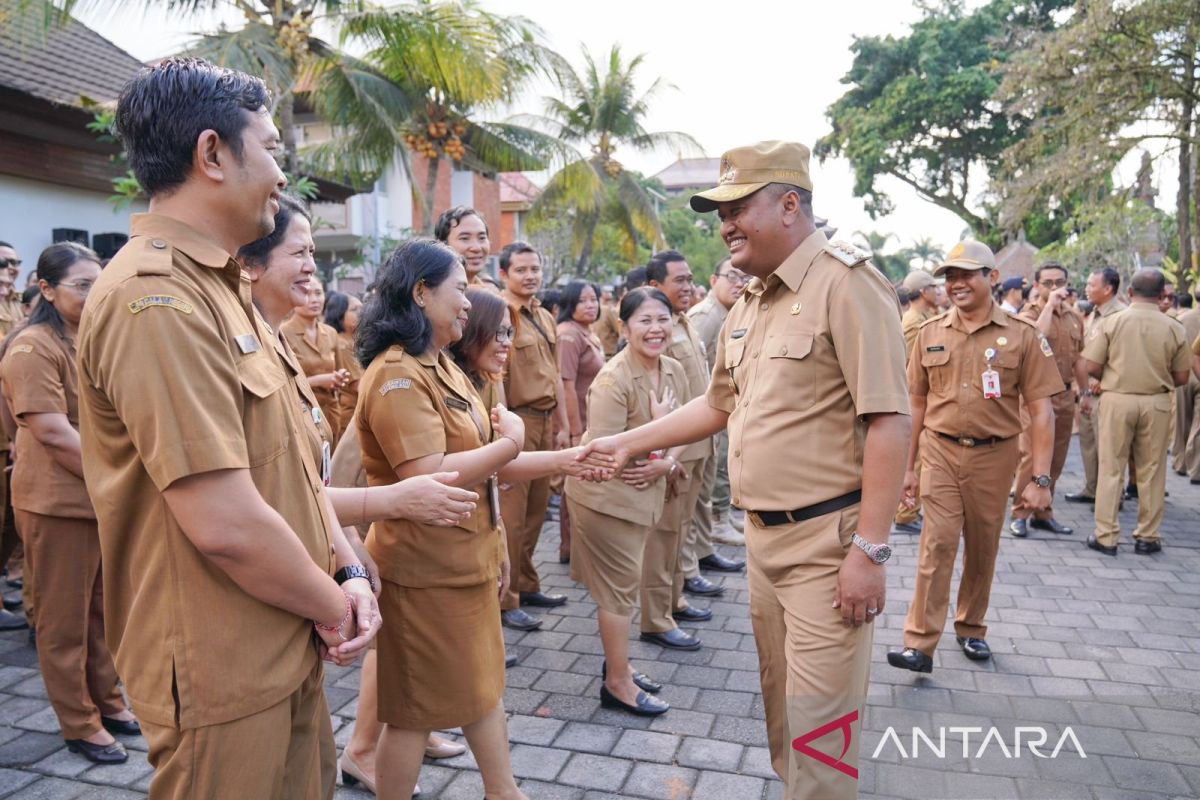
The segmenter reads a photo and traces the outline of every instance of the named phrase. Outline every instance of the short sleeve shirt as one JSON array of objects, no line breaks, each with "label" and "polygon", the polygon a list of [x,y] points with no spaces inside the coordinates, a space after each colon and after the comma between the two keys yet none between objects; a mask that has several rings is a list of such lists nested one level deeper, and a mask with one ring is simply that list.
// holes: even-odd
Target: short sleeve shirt
[{"label": "short sleeve shirt", "polygon": [[509,305],[516,322],[514,340],[505,371],[504,388],[511,408],[518,409],[524,407],[545,411],[554,409],[557,404],[557,395],[560,384],[557,355],[557,339],[556,324],[552,316],[535,300],[530,307]]},{"label": "short sleeve shirt", "polygon": [[[707,390],[710,376],[704,346],[694,327],[684,313],[674,313],[672,320],[671,342],[666,353],[682,365],[686,378],[687,390],[685,395],[676,395],[680,407],[694,397],[703,396]],[[713,453],[712,439],[708,438],[685,446],[678,460],[685,463],[707,458]]]},{"label": "short sleeve shirt", "polygon": [[1145,395],[1172,391],[1175,387],[1172,372],[1189,370],[1191,362],[1183,325],[1162,312],[1154,304],[1135,302],[1124,310],[1103,319],[1096,334],[1085,347],[1083,357],[1092,362],[1104,365],[1100,386],[1104,392]]},{"label": "short sleeve shirt", "polygon": [[597,319],[592,326],[592,330],[599,338],[605,358],[611,358],[616,352],[620,338],[619,321],[619,314],[615,307],[602,305]]},{"label": "short sleeve shirt", "polygon": [[910,307],[904,314],[901,322],[907,358],[911,358],[913,347],[917,333],[924,322],[937,315],[936,311]]},{"label": "short sleeve shirt", "polygon": [[691,307],[687,313],[688,318],[704,347],[708,373],[710,376],[714,366],[718,340],[721,329],[729,311],[717,300],[714,292],[710,292],[701,303]]},{"label": "short sleeve shirt", "polygon": [[237,719],[267,708],[293,693],[318,663],[310,621],[249,596],[190,542],[163,499],[163,491],[181,478],[223,469],[246,469],[264,501],[281,515],[316,565],[333,573],[332,536],[322,484],[285,370],[251,304],[250,281],[230,254],[195,230],[166,216],[146,214],[133,217],[131,238],[101,274],[87,301],[77,339],[83,465],[98,521],[103,560],[106,635],[136,713],[159,725],[188,729]]},{"label": "short sleeve shirt", "polygon": [[[280,330],[288,342],[306,376],[310,377],[334,372],[337,368],[338,334],[333,328],[318,321],[318,336],[315,345],[309,338],[305,330],[304,322],[298,316],[294,315],[280,326]],[[337,412],[337,399],[334,390],[313,387],[313,392],[323,412],[333,421]]]},{"label": "short sleeve shirt", "polygon": [[[356,419],[363,460],[370,487],[397,483],[396,469],[406,462],[436,454],[460,453],[476,449],[491,441],[492,432],[489,413],[468,378],[445,353],[428,352],[414,357],[397,345],[378,355],[365,371],[361,383]],[[439,527],[409,520],[386,520],[373,523],[366,545],[379,568],[382,579],[413,588],[472,586],[497,578],[499,570],[498,526],[492,522],[486,482],[470,488],[481,496],[472,516],[454,527]]]},{"label": "short sleeve shirt", "polygon": [[604,356],[599,339],[588,328],[573,321],[559,323],[557,330],[558,338],[558,357],[561,376],[565,380],[571,380],[575,383],[576,398],[566,398],[566,402],[577,401],[579,409],[579,417],[585,430],[587,425],[587,392],[593,380],[605,362]]},{"label": "short sleeve shirt", "polygon": [[[1027,403],[1061,393],[1065,388],[1050,345],[1031,323],[1012,315],[993,303],[990,317],[981,324],[969,325],[955,308],[925,323],[917,335],[908,368],[908,378],[911,395],[926,397],[925,428],[948,435],[978,438],[1011,437],[1021,433],[1020,398]],[[999,374],[1000,398],[984,398],[982,374],[990,369]]]},{"label": "short sleeve shirt", "polygon": [[[1060,304],[1055,310],[1051,318],[1050,331],[1045,336],[1054,354],[1054,358],[1062,380],[1065,386],[1069,386],[1074,379],[1074,366],[1083,347],[1084,331],[1084,324],[1077,314],[1066,309]],[[1045,304],[1041,302],[1025,304],[1018,316],[1035,324],[1043,312]]]},{"label": "short sleeve shirt", "polygon": [[[838,497],[861,488],[863,456],[868,414],[909,413],[898,299],[889,281],[850,245],[830,244],[819,230],[807,238],[765,281],[754,277],[728,315],[719,341],[715,368],[707,394],[710,406],[729,413],[730,478],[734,504],[753,511],[791,510]],[[797,457],[802,453],[821,454],[813,458]]]},{"label": "short sleeve shirt", "polygon": [[83,479],[61,466],[29,430],[26,415],[41,413],[63,414],[74,429],[79,429],[78,388],[74,342],[56,334],[49,324],[39,324],[25,328],[15,335],[0,365],[0,373],[6,402],[18,427],[15,445],[16,457],[11,481],[13,508],[49,516],[94,519],[95,514]]}]

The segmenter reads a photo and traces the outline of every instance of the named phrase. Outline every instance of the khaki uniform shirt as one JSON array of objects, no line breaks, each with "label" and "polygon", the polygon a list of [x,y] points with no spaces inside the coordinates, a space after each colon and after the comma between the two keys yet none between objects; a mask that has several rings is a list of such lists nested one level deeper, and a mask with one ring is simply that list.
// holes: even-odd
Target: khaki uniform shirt
[{"label": "khaki uniform shirt", "polygon": [[[629,348],[625,348],[608,362],[592,384],[588,398],[590,410],[589,425],[584,442],[630,430],[652,421],[650,401],[655,395],[651,376]],[[595,483],[569,478],[565,483],[568,497],[593,510],[649,527],[656,523],[663,511],[667,479],[660,479],[644,490],[625,484],[617,474],[611,481]],[[661,386],[657,398],[661,400],[666,388],[670,387],[678,397],[687,391],[687,379],[682,364],[664,355],[660,360]],[[629,463],[648,458],[648,453],[634,456]]]},{"label": "khaki uniform shirt", "polygon": [[[430,455],[464,452],[480,448],[492,440],[490,415],[470,381],[446,353],[427,352],[419,356],[408,355],[398,344],[379,354],[363,373],[356,417],[363,461],[370,487],[397,483],[396,469],[404,463]],[[373,523],[366,544],[384,580],[414,588],[472,586],[499,576],[498,524],[492,522],[487,482],[469,487],[481,496],[471,517],[454,527],[438,527],[408,520],[386,520]]]},{"label": "khaki uniform shirt", "polygon": [[18,427],[11,487],[13,508],[49,516],[88,519],[95,519],[95,513],[83,479],[61,466],[29,430],[26,415],[40,413],[64,414],[72,427],[79,430],[78,387],[74,342],[58,336],[49,324],[40,324],[22,329],[14,338],[0,364],[0,373],[6,402]]},{"label": "khaki uniform shirt", "polygon": [[1173,391],[1175,385],[1171,372],[1190,369],[1191,360],[1183,326],[1151,304],[1135,302],[1119,314],[1112,314],[1104,319],[1095,335],[1086,345],[1082,355],[1089,361],[1104,365],[1100,388],[1105,392],[1145,395]]},{"label": "khaki uniform shirt", "polygon": [[[718,345],[715,370],[707,393],[709,405],[730,414],[728,423],[731,485],[734,504],[752,511],[791,510],[838,497],[861,488],[866,416],[877,413],[909,413],[898,298],[886,278],[849,245],[830,244],[819,230],[806,239],[765,281],[754,277],[728,315]],[[803,453],[820,454],[819,458],[799,457]]]},{"label": "khaki uniform shirt", "polygon": [[1128,307],[1128,304],[1118,299],[1114,298],[1104,305],[1096,308],[1087,316],[1085,324],[1084,341],[1084,347],[1096,336],[1103,319]]},{"label": "khaki uniform shirt", "polygon": [[323,486],[285,370],[251,304],[250,280],[230,255],[194,229],[162,215],[144,214],[132,218],[132,238],[102,273],[85,306],[78,342],[81,435],[86,479],[98,519],[103,559],[106,636],[137,714],[159,725],[187,729],[239,719],[269,707],[292,694],[318,663],[311,622],[249,596],[191,543],[163,500],[163,491],[181,478],[222,469],[246,469],[265,502],[281,514],[316,564],[331,574],[335,565]]},{"label": "khaki uniform shirt", "polygon": [[[309,339],[305,331],[305,322],[294,314],[280,326],[280,331],[287,340],[305,375],[310,377],[334,372],[337,366],[338,334],[333,328],[319,321],[317,341],[315,346]],[[331,422],[335,419],[337,411],[337,393],[330,389],[313,387],[313,392],[324,414],[330,418]]]},{"label": "khaki uniform shirt", "polygon": [[[1029,403],[1065,391],[1050,344],[1030,323],[1005,311],[993,302],[990,317],[981,324],[969,325],[955,308],[925,323],[918,333],[908,369],[909,391],[913,396],[926,396],[925,428],[948,435],[981,438],[1017,436],[1022,430],[1019,411],[1019,399]],[[997,351],[990,368],[999,374],[1001,397],[988,399],[983,396],[983,374],[989,367],[985,352],[990,349]]]},{"label": "khaki uniform shirt", "polygon": [[350,419],[353,415],[357,402],[359,381],[364,371],[357,357],[354,336],[345,332],[337,333],[337,344],[335,362],[336,369],[345,369],[350,375],[351,381],[338,392],[337,402],[338,430],[343,432],[348,428]]},{"label": "khaki uniform shirt", "polygon": [[[1185,336],[1185,341],[1189,343],[1189,347],[1200,341],[1200,309],[1190,309],[1179,316],[1178,321],[1184,326]],[[1189,382],[1193,384],[1200,382],[1193,371],[1189,371]]]},{"label": "khaki uniform shirt", "polygon": [[[671,341],[666,354],[680,363],[685,372],[688,389],[686,397],[677,393],[676,398],[680,407],[695,397],[703,396],[707,390],[710,377],[704,345],[685,313],[680,312],[673,315]],[[681,463],[691,462],[707,458],[713,454],[713,445],[711,437],[686,446],[678,458]]]},{"label": "khaki uniform shirt", "polygon": [[509,305],[515,322],[514,340],[505,371],[504,388],[511,409],[526,407],[542,411],[553,410],[557,405],[557,395],[560,379],[557,358],[557,341],[556,324],[552,316],[535,300],[531,307]]},{"label": "khaki uniform shirt", "polygon": [[933,317],[938,315],[937,311],[931,309],[927,310],[918,309],[910,306],[908,310],[904,312],[901,323],[905,346],[906,358],[910,359],[917,334],[922,324]]},{"label": "khaki uniform shirt", "polygon": [[15,324],[23,318],[23,313],[18,303],[15,316],[10,302],[6,300],[4,303],[0,304],[0,337],[8,336]]},{"label": "khaki uniform shirt", "polygon": [[[302,428],[305,433],[314,462],[320,466],[322,478],[325,485],[331,485],[331,464],[327,462],[327,457],[331,462],[332,452],[325,453],[326,444],[331,448],[334,437],[332,423],[322,412],[304,371],[286,338],[278,334],[272,334],[271,338],[277,354],[288,376],[303,423]],[[265,321],[259,321],[270,332],[269,327]]]},{"label": "khaki uniform shirt", "polygon": [[619,313],[617,307],[601,305],[598,318],[592,325],[592,330],[600,340],[603,352],[606,358],[611,358],[616,352],[620,338],[619,321]]},{"label": "khaki uniform shirt", "polygon": [[716,299],[715,293],[710,292],[702,302],[690,308],[687,315],[704,348],[709,377],[715,365],[718,338],[724,322],[728,315],[728,310]]},{"label": "khaki uniform shirt", "polygon": [[[1064,386],[1069,388],[1074,380],[1074,366],[1083,347],[1084,333],[1084,324],[1078,315],[1067,310],[1060,304],[1055,310],[1051,318],[1050,331],[1045,337],[1049,343]],[[1045,302],[1025,304],[1018,316],[1035,324],[1045,308]]]},{"label": "khaki uniform shirt", "polygon": [[592,333],[591,329],[573,321],[569,320],[558,325],[558,354],[560,373],[563,379],[573,381],[576,394],[576,398],[566,397],[566,402],[577,402],[582,429],[586,430],[588,417],[587,408],[587,393],[591,384],[605,362],[604,356],[599,339]]}]

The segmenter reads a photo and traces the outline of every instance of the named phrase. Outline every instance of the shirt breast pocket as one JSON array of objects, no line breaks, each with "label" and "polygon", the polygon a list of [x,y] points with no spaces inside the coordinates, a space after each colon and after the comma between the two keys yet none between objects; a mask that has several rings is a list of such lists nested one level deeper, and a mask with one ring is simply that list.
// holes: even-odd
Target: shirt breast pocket
[{"label": "shirt breast pocket", "polygon": [[238,375],[243,388],[243,421],[249,466],[253,468],[271,461],[288,449],[290,425],[287,403],[281,390],[288,381],[282,369],[270,361],[265,355],[258,353],[242,359],[237,365]]},{"label": "shirt breast pocket", "polygon": [[726,342],[724,354],[724,365],[735,392],[739,392],[740,370],[745,354],[746,339],[742,337],[737,339],[731,339]]},{"label": "shirt breast pocket", "polygon": [[756,392],[758,401],[763,408],[808,409],[814,402],[815,397],[813,348],[814,334],[806,332],[783,333],[777,340],[769,338],[764,348],[768,361],[765,370],[760,370],[764,385],[761,392]]},{"label": "shirt breast pocket", "polygon": [[924,351],[921,355],[921,364],[926,373],[929,386],[931,391],[940,394],[946,392],[952,380],[950,362],[950,353],[944,349],[939,351]]}]

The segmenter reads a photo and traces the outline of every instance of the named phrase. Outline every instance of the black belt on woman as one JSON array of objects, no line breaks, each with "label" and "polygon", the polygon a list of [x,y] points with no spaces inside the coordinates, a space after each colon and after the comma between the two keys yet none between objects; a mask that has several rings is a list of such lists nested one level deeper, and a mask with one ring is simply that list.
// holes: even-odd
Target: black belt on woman
[{"label": "black belt on woman", "polygon": [[758,527],[769,527],[789,523],[795,523],[811,519],[849,507],[860,502],[862,493],[860,488],[844,495],[814,504],[789,511],[747,511],[756,521]]},{"label": "black belt on woman", "polygon": [[954,442],[964,447],[976,447],[992,445],[1006,440],[1013,437],[999,437],[979,438],[947,434],[939,431],[932,431],[937,435],[943,438]]}]

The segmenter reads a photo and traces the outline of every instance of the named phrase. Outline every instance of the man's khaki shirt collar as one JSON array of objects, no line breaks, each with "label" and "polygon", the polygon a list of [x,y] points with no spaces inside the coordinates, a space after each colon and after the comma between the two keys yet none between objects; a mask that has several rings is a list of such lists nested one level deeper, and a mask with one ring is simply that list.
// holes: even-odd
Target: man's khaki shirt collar
[{"label": "man's khaki shirt collar", "polygon": [[958,307],[954,306],[939,323],[943,327],[952,327],[969,335],[992,323],[1005,327],[1009,326],[1009,314],[992,300],[991,315],[981,322],[973,324],[967,322],[961,315]]},{"label": "man's khaki shirt collar", "polygon": [[216,269],[225,269],[233,259],[230,254],[201,233],[185,223],[165,215],[150,213],[134,214],[131,219],[131,232],[133,236],[143,236],[155,240],[163,240],[170,246],[182,252],[198,264]]},{"label": "man's khaki shirt collar", "polygon": [[818,230],[809,235],[776,269],[765,281],[753,277],[745,290],[755,295],[761,295],[777,281],[782,282],[793,293],[798,290],[812,264],[829,242],[822,231]]}]

